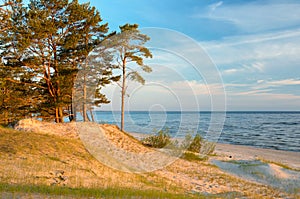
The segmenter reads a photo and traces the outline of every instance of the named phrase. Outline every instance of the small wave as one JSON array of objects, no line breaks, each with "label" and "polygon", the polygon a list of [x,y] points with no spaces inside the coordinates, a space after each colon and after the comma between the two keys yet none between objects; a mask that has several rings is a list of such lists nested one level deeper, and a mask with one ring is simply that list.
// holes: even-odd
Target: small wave
[{"label": "small wave", "polygon": [[299,125],[300,123],[300,122],[280,122],[276,124],[283,125]]}]

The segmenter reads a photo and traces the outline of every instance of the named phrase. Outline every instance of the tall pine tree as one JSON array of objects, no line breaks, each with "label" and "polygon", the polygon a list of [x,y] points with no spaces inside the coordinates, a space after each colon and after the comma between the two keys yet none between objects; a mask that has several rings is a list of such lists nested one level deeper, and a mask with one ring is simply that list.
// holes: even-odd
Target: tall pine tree
[{"label": "tall pine tree", "polygon": [[0,123],[6,125],[13,123],[22,118],[31,116],[35,113],[38,103],[39,94],[37,91],[35,82],[28,70],[20,64],[20,62],[24,48],[20,47],[21,45],[26,46],[26,42],[20,41],[20,35],[24,29],[23,23],[25,15],[25,10],[21,1],[17,0],[15,1],[11,0],[6,2],[2,8],[1,6],[1,20],[0,43],[1,58],[0,69],[0,117],[1,115]]},{"label": "tall pine tree", "polygon": [[112,48],[112,52],[114,53],[114,57],[116,65],[116,68],[121,70],[121,83],[119,84],[121,88],[121,130],[124,131],[125,109],[125,100],[127,88],[127,83],[128,79],[134,81],[144,84],[145,82],[144,78],[140,75],[139,70],[140,69],[145,72],[149,73],[153,70],[148,66],[144,64],[144,58],[152,58],[152,54],[149,49],[145,47],[145,43],[151,39],[148,36],[140,32],[137,24],[126,24],[120,27],[120,32],[115,35],[111,37],[107,40],[106,45]]},{"label": "tall pine tree", "polygon": [[[31,95],[32,99],[36,99],[31,106],[32,110],[37,115],[46,119],[55,119],[56,122],[64,122],[64,117],[69,114],[74,115],[77,113],[67,112],[70,108],[73,92],[73,85],[76,77],[76,73],[93,48],[99,44],[103,39],[108,30],[107,24],[101,24],[102,20],[98,11],[87,3],[83,4],[79,4],[77,0],[70,2],[67,0],[31,0],[27,8],[20,6],[10,19],[14,24],[13,28],[5,34],[9,34],[8,38],[1,34],[1,39],[6,38],[2,47],[4,53],[2,56],[3,60],[4,72],[8,66],[14,68],[13,77],[7,79],[15,84],[23,85],[28,89],[26,92]],[[112,75],[109,73],[101,73],[104,75]],[[20,3],[19,0],[15,1]]]}]

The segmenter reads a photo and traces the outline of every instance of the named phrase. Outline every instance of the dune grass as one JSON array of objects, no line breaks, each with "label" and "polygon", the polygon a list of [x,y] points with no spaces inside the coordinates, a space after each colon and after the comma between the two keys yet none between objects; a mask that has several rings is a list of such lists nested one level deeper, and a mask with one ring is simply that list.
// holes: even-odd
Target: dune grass
[{"label": "dune grass", "polygon": [[[22,132],[7,128],[0,127],[0,199],[2,194],[5,193],[21,195],[36,194],[40,195],[69,196],[77,198],[87,197],[104,198],[130,198],[134,197],[143,198],[188,198],[193,196],[193,194],[188,195],[179,187],[166,183],[164,179],[154,175],[148,174],[142,175],[124,173],[114,170],[103,165],[93,158],[86,150],[80,140],[64,138],[53,135],[49,135],[27,132]],[[56,177],[51,174],[57,170],[63,170],[68,180],[58,185],[50,186]]]},{"label": "dune grass", "polygon": [[[21,198],[18,196],[25,196],[25,198],[60,198],[231,198],[243,196],[252,196],[249,198],[260,198],[265,195],[274,196],[281,195],[277,191],[265,186],[259,186],[242,180],[223,173],[202,159],[198,155],[191,153],[187,153],[173,165],[170,165],[163,170],[151,173],[140,174],[126,173],[115,170],[104,165],[91,156],[85,148],[80,140],[61,137],[54,135],[49,135],[27,132],[22,132],[0,127],[0,198]],[[53,185],[54,181],[60,177],[52,173],[62,170],[67,180]],[[210,191],[210,184],[218,186],[220,191]],[[196,180],[198,184],[190,183],[190,180]]]},{"label": "dune grass", "polygon": [[104,189],[102,188],[73,188],[53,186],[33,185],[12,185],[0,183],[0,193],[10,193],[16,196],[28,195],[31,196],[54,196],[78,198],[92,198],[90,197],[97,198],[131,198],[135,197],[142,198],[175,198],[173,199],[180,198],[194,198],[196,197],[188,194],[176,194],[158,191],[156,190],[140,190],[120,188],[114,188],[112,187]]}]

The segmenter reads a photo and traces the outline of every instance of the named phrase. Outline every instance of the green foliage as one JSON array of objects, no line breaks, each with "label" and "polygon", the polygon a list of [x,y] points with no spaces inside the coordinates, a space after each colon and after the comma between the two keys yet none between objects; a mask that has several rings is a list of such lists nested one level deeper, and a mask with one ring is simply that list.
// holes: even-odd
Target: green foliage
[{"label": "green foliage", "polygon": [[204,161],[208,159],[207,156],[199,156],[199,154],[187,151],[183,153],[181,157],[182,158],[189,161]]},{"label": "green foliage", "polygon": [[[91,51],[103,41],[108,31],[108,24],[102,24],[102,20],[98,11],[88,3],[80,3],[76,0],[70,2],[66,0],[61,1],[53,0],[31,0],[27,7],[19,0],[4,1],[6,2],[0,8],[0,17],[1,21],[0,30],[0,53],[1,57],[0,82],[2,97],[6,100],[0,99],[1,106],[0,115],[5,115],[5,123],[17,120],[26,117],[38,116],[44,119],[55,119],[56,122],[63,122],[63,118],[68,115],[68,111],[71,112],[70,107],[72,100],[74,83],[76,78],[76,74]],[[101,87],[111,82],[116,77],[112,77],[112,66],[106,62],[94,68],[95,72],[85,78],[95,80],[97,87],[96,96],[97,100],[94,104],[109,103],[104,95],[100,93]]]},{"label": "green foliage", "polygon": [[144,58],[152,58],[152,55],[149,49],[144,46],[146,42],[151,39],[146,35],[139,32],[137,24],[126,24],[120,27],[120,32],[113,34],[103,43],[106,48],[110,48],[112,53],[114,54],[115,68],[121,71],[121,83],[118,85],[122,88],[121,95],[121,130],[124,131],[124,123],[125,99],[127,87],[127,80],[135,81],[142,84],[145,84],[145,80],[139,72],[139,68],[143,71],[149,73],[153,70],[148,66],[144,64]]},{"label": "green foliage", "polygon": [[195,153],[199,153],[203,155],[210,155],[214,152],[215,146],[215,144],[213,143],[208,142],[203,139],[200,134],[196,134],[194,138],[193,138],[191,134],[187,134],[185,137],[185,138],[182,143],[181,147],[186,150]]},{"label": "green foliage", "polygon": [[[8,184],[0,183],[0,194],[3,193],[3,196],[9,196],[7,197],[17,198],[25,196],[30,198],[33,197],[44,198],[42,197],[50,198],[48,197],[71,198],[172,198],[176,199],[185,198],[196,198],[190,194],[180,194],[170,193],[154,190],[141,190],[126,188],[117,187],[99,188],[74,188],[54,186],[36,185],[12,185]],[[199,196],[199,198],[204,198],[204,196]]]},{"label": "green foliage", "polygon": [[143,145],[155,148],[163,148],[170,144],[171,144],[171,138],[169,134],[169,130],[167,129],[165,130],[161,130],[155,135],[150,136],[143,139],[142,142]]},{"label": "green foliage", "polygon": [[215,145],[216,147],[215,143],[212,143],[207,141],[203,141],[203,143],[201,149],[201,154],[206,155],[213,155],[215,150]]},{"label": "green foliage", "polygon": [[169,133],[169,129],[165,129],[167,130],[161,130],[155,135],[150,136],[143,139],[142,138],[142,143],[143,145],[155,148],[167,148],[172,149],[176,151],[180,150],[182,152],[183,150],[183,153],[182,158],[190,160],[202,160],[206,159],[203,157],[198,156],[200,155],[204,156],[213,154],[213,153],[215,149],[215,144],[204,140],[201,136],[200,134],[196,134],[193,138],[191,134],[187,134],[181,144],[176,140],[172,140],[170,135]]},{"label": "green foliage", "polygon": [[191,134],[187,134],[185,137],[184,141],[182,143],[182,148],[183,148],[189,151],[193,152],[198,153],[200,152],[203,141],[203,138],[198,134],[193,138]]}]

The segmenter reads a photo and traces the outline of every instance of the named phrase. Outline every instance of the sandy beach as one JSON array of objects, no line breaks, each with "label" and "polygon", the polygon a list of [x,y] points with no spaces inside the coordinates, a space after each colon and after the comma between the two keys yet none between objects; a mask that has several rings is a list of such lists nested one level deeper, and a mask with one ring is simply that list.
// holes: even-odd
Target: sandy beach
[{"label": "sandy beach", "polygon": [[[300,170],[300,152],[296,152],[276,150],[270,149],[259,148],[251,146],[238,145],[218,143],[216,144],[215,153],[218,155],[211,158],[213,159],[224,160],[224,161],[237,160],[262,160],[270,162],[273,162],[285,165],[291,168],[298,170]],[[137,139],[140,140],[148,136],[149,135],[138,133],[129,133]]]},{"label": "sandy beach", "polygon": [[215,151],[220,157],[219,156],[220,159],[229,160],[254,160],[258,159],[273,162],[279,163],[295,169],[300,169],[300,152],[281,151],[277,150],[267,149],[257,148],[249,146],[234,145],[226,144],[222,144],[218,143],[216,146],[216,151]]}]

